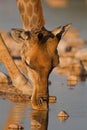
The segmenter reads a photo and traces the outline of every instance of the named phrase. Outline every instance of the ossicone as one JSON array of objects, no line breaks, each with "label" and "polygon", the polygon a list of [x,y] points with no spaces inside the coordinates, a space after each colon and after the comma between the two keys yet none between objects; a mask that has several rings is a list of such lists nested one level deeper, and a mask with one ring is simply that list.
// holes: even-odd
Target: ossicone
[{"label": "ossicone", "polygon": [[63,26],[60,26],[54,29],[52,32],[58,39],[59,41],[61,39],[70,28],[71,27],[71,23],[67,24]]}]

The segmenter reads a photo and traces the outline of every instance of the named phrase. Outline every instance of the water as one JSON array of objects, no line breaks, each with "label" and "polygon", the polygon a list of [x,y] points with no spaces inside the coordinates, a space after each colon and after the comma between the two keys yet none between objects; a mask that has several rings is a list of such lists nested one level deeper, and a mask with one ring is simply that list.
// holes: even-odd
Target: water
[{"label": "water", "polygon": [[[9,99],[0,98],[0,130],[7,130],[9,124],[16,123],[21,124],[24,128],[24,130],[32,130],[37,129],[50,130],[83,130],[81,129],[86,130],[87,128],[87,80],[82,82],[79,82],[76,86],[68,87],[66,77],[53,73],[50,76],[51,85],[49,87],[50,91],[50,95],[55,95],[57,98],[57,103],[53,104],[50,104],[48,112],[42,111],[36,111],[32,110],[31,105],[26,103],[14,103],[8,100]],[[62,24],[65,24],[72,21],[73,27],[77,27],[80,32],[81,37],[87,40],[87,5],[84,4],[83,1],[74,1],[74,0],[70,2],[68,7],[64,8],[53,8],[48,6],[45,1],[42,1],[43,5],[44,15],[46,22],[46,28],[51,29]],[[12,28],[17,28],[15,27],[21,28],[21,24],[18,11],[16,5],[16,1],[12,0],[7,0],[9,1],[2,0],[4,1],[0,1],[0,28],[5,30],[8,31]],[[69,115],[68,119],[64,121],[62,119],[58,119],[58,114],[61,110],[65,110]],[[2,71],[6,71],[2,65],[0,68],[4,70]],[[38,123],[39,121],[42,125],[41,129],[39,124]],[[35,126],[35,129],[33,124],[37,124],[37,126]]]}]

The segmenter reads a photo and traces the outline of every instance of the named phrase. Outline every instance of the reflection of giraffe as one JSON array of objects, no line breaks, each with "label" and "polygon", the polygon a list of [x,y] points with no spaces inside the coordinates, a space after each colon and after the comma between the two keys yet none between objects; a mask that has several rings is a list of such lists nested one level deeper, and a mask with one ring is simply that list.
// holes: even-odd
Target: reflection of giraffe
[{"label": "reflection of giraffe", "polygon": [[44,26],[44,20],[42,11],[41,2],[40,0],[17,0],[17,2],[20,14],[22,19],[23,27],[25,30],[30,30],[34,28],[37,29],[35,28],[40,28]]},{"label": "reflection of giraffe", "polygon": [[[1,37],[0,43],[2,47],[3,51],[0,56],[2,61],[5,64],[13,83],[16,88],[20,90],[24,93],[26,93],[30,95],[32,94],[32,107],[35,109],[39,109],[41,110],[46,109],[47,111],[48,107],[48,98],[49,94],[48,87],[48,78],[50,73],[54,67],[58,64],[59,60],[59,58],[57,50],[57,46],[61,38],[69,28],[70,26],[71,25],[61,26],[53,30],[54,31],[49,31],[44,28],[44,22],[42,12],[41,3],[40,5],[40,0],[17,0],[18,5],[22,18],[24,30],[22,29],[13,29],[11,32],[13,39],[17,41],[18,43],[22,43],[21,55],[23,63],[25,66],[27,70],[28,76],[30,83],[27,81],[14,63],[8,52],[3,40],[1,36],[0,39]],[[32,91],[32,85],[33,87],[33,94]],[[30,11],[33,10],[33,13]],[[27,13],[29,10],[29,14]],[[5,53],[5,58],[4,56]],[[40,11],[39,9],[40,7]]]},{"label": "reflection of giraffe", "polygon": [[[30,120],[30,126],[26,126],[31,130],[37,130],[35,129],[40,130],[47,130],[48,124],[48,112],[50,111],[41,111],[35,110],[29,111],[29,109],[25,109],[30,107],[29,105],[31,104],[27,103],[29,104],[25,103],[19,103],[15,104],[12,108],[12,111],[10,111],[9,116],[5,123],[3,127],[4,127],[3,130],[15,130],[13,129],[20,130],[25,130],[25,129],[24,125],[25,126],[24,122],[27,123],[25,122],[26,116],[27,118],[29,117],[31,118],[27,120]],[[27,116],[28,114],[30,116]]]},{"label": "reflection of giraffe", "polygon": [[26,107],[29,107],[30,104],[26,103],[16,103],[13,107],[12,105],[10,109],[12,110],[10,112],[9,110],[9,115],[4,125],[4,126],[3,130],[12,130],[17,129],[15,130],[20,130],[22,129],[17,127],[20,126],[22,126],[23,120],[25,118],[26,114]]},{"label": "reflection of giraffe", "polygon": [[50,111],[43,111],[33,110],[31,113],[31,130],[37,130],[35,129],[40,130],[47,130],[48,128],[49,112]]}]

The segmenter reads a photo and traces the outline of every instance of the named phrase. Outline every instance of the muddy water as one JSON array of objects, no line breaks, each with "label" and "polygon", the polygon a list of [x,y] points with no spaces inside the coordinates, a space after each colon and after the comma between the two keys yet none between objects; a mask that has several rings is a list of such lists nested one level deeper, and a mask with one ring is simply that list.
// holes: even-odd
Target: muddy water
[{"label": "muddy water", "polygon": [[[24,128],[24,130],[54,130],[83,130],[81,129],[86,130],[87,128],[87,80],[80,82],[74,86],[68,86],[67,83],[66,77],[53,73],[50,76],[49,80],[51,81],[51,85],[49,86],[50,94],[51,95],[55,95],[57,98],[57,103],[53,104],[50,104],[48,112],[44,111],[36,111],[32,110],[31,105],[28,103],[16,103],[12,102],[7,99],[3,98],[0,98],[0,130],[8,130],[9,123],[10,124],[14,124],[16,123],[22,125]],[[69,3],[69,5],[65,8],[53,8],[46,5],[45,1],[43,1],[44,15],[44,16],[46,20],[46,27],[50,29],[58,25],[68,23],[66,22],[71,22],[73,23],[73,27],[77,27],[80,31],[81,37],[87,40],[87,5],[85,5],[82,1],[76,2],[74,1]],[[2,0],[4,1],[0,1],[0,29],[4,29],[8,31],[12,28],[21,27],[19,15],[16,5],[16,2],[13,0]],[[64,110],[69,114],[69,118],[66,120],[57,117],[58,113],[62,110]],[[0,71],[1,69],[5,72],[6,71],[4,67],[0,65]]]}]

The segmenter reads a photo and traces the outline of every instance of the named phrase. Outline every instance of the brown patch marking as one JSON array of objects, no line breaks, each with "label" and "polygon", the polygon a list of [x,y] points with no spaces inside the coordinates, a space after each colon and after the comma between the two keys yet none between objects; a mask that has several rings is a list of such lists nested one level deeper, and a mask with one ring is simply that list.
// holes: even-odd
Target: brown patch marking
[{"label": "brown patch marking", "polygon": [[24,14],[25,10],[23,3],[20,3],[19,5],[19,9],[22,14],[23,12]]},{"label": "brown patch marking", "polygon": [[27,17],[29,14],[29,17],[31,17],[33,13],[33,9],[31,4],[30,3],[27,7]]},{"label": "brown patch marking", "polygon": [[25,3],[28,3],[30,1],[28,0],[24,0]]}]

